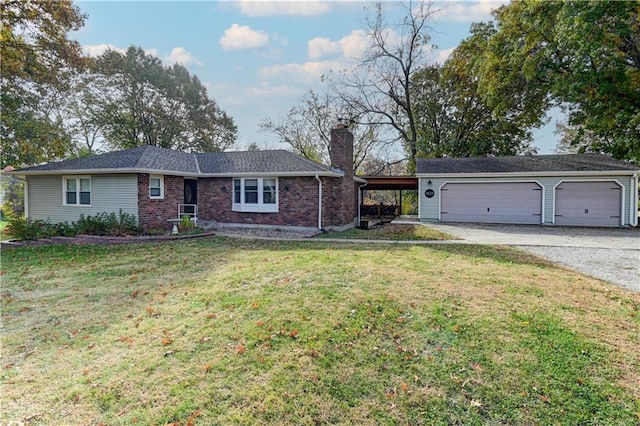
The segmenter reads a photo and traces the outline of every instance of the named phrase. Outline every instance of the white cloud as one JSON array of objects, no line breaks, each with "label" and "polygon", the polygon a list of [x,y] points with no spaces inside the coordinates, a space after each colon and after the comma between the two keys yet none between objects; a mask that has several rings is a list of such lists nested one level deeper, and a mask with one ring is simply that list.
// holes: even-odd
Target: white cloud
[{"label": "white cloud", "polygon": [[330,71],[344,68],[344,66],[338,62],[334,61],[321,61],[319,62],[308,62],[301,64],[292,63],[288,64],[279,64],[265,67],[260,70],[260,77],[265,80],[270,79],[281,79],[294,82],[315,83],[319,82],[322,75]]},{"label": "white cloud", "polygon": [[233,24],[232,26],[225,30],[224,35],[220,38],[219,42],[222,48],[227,51],[232,50],[248,49],[260,47],[267,45],[269,41],[269,37],[267,33],[263,31],[257,31],[252,29],[248,26],[241,26],[237,24]]},{"label": "white cloud", "polygon": [[158,49],[152,48],[148,49],[146,49],[145,52],[148,55],[154,56],[159,58],[159,53]]},{"label": "white cloud", "polygon": [[436,16],[436,20],[441,20],[457,22],[476,22],[493,20],[491,12],[509,1],[507,0],[481,0],[477,1],[452,1],[446,2],[442,5],[439,2],[437,6],[445,6]]},{"label": "white cloud", "polygon": [[327,56],[341,55],[349,59],[359,58],[366,50],[369,44],[369,40],[365,32],[360,30],[353,30],[350,34],[335,42],[325,38],[318,37],[313,39],[308,42],[308,57],[313,60],[320,59]]},{"label": "white cloud", "polygon": [[436,50],[430,55],[433,59],[433,62],[437,63],[441,65],[448,59],[455,49],[455,47],[452,48],[440,50]]},{"label": "white cloud", "polygon": [[305,92],[306,89],[299,87],[294,87],[290,85],[286,85],[272,86],[266,83],[259,87],[249,87],[244,91],[249,99],[262,98],[285,97],[295,97],[300,95]]},{"label": "white cloud", "polygon": [[196,57],[189,52],[183,47],[176,47],[172,49],[170,54],[164,57],[164,63],[171,65],[176,63],[181,64],[184,66],[192,65],[203,66],[202,62]]},{"label": "white cloud", "polygon": [[97,57],[109,50],[115,51],[121,53],[125,53],[127,49],[122,49],[110,44],[101,44],[97,45],[91,45],[83,46],[83,50],[85,54],[91,57]]},{"label": "white cloud", "polygon": [[243,15],[255,17],[260,16],[281,16],[285,15],[294,16],[314,16],[323,14],[329,12],[333,6],[328,1],[304,0],[297,0],[293,1],[281,0],[240,0],[235,3]]}]

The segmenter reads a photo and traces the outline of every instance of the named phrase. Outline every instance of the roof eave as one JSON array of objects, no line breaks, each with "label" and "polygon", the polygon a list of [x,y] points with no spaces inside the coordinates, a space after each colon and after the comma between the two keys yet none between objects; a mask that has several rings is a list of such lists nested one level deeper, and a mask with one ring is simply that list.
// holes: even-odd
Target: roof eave
[{"label": "roof eave", "polygon": [[591,176],[595,175],[618,176],[632,176],[640,171],[640,170],[611,170],[607,171],[549,171],[515,172],[482,172],[446,173],[416,173],[416,177],[420,178],[447,177],[494,177],[498,176],[503,177],[520,177],[543,176]]},{"label": "roof eave", "polygon": [[138,168],[108,168],[104,169],[78,169],[56,170],[17,170],[4,173],[21,176],[35,176],[58,175],[86,175],[109,174],[134,174],[143,173],[147,174],[170,175],[190,177],[198,177],[199,173],[167,170],[148,169]]},{"label": "roof eave", "polygon": [[92,169],[46,170],[25,170],[23,171],[19,170],[3,172],[3,174],[8,174],[22,176],[72,175],[120,174],[135,174],[139,173],[180,176],[189,177],[280,177],[312,177],[316,175],[327,177],[343,177],[340,173],[329,171],[306,171],[284,172],[270,172],[230,173],[203,173],[153,169],[135,168],[120,168],[116,169]]},{"label": "roof eave", "polygon": [[342,177],[342,175],[338,173],[330,171],[297,171],[293,172],[254,172],[216,173],[202,173],[197,176],[200,177],[230,177],[234,178],[251,177],[312,177],[317,175],[325,177]]}]

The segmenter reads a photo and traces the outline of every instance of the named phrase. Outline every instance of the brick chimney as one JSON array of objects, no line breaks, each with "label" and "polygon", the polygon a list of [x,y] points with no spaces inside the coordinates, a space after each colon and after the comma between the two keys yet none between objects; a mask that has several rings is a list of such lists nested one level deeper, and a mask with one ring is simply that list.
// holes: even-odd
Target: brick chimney
[{"label": "brick chimney", "polygon": [[356,185],[354,180],[353,167],[354,137],[350,130],[344,125],[339,123],[336,127],[331,130],[330,152],[331,168],[341,172],[345,175],[340,178],[330,178],[328,183],[326,192],[327,202],[323,207],[324,215],[326,222],[325,226],[331,227],[339,229],[343,227],[354,226],[357,215],[357,194]]},{"label": "brick chimney", "polygon": [[354,141],[354,137],[350,130],[344,125],[340,123],[331,130],[330,153],[331,167],[342,171],[345,173],[345,177],[352,181],[353,175],[353,163]]}]

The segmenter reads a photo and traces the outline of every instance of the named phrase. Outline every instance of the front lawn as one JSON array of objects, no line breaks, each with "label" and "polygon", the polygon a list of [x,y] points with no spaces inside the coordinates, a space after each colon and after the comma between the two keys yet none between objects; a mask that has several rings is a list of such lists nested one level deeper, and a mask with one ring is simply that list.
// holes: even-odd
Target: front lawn
[{"label": "front lawn", "polygon": [[2,296],[0,423],[145,425],[280,424],[606,424],[631,425],[640,422],[640,295],[552,265],[512,249],[464,245],[411,246],[260,241],[214,237],[172,242],[109,246],[58,246],[10,249],[2,252]]},{"label": "front lawn", "polygon": [[389,240],[404,241],[427,240],[451,240],[457,238],[429,227],[417,224],[391,224],[387,223],[374,226],[365,230],[356,228],[352,228],[341,232],[330,232],[316,235],[315,238],[325,239],[328,238],[350,239],[373,240]]}]

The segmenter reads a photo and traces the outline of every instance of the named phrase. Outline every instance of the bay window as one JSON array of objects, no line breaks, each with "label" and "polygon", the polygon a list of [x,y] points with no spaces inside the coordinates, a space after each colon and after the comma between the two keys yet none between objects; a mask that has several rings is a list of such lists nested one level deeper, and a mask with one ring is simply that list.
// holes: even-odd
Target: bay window
[{"label": "bay window", "polygon": [[233,211],[244,212],[278,212],[277,178],[235,178],[233,181]]}]

